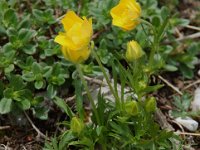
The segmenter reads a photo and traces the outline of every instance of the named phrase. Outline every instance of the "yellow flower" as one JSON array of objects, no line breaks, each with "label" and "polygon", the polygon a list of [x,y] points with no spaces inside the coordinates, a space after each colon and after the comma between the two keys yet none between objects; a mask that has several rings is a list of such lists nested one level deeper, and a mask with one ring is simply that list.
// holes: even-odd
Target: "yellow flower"
[{"label": "yellow flower", "polygon": [[141,57],[144,53],[140,45],[135,41],[131,41],[127,43],[127,50],[125,55],[126,55],[127,60],[131,62],[132,61],[137,59]]},{"label": "yellow flower", "polygon": [[131,30],[133,29],[140,23],[139,20],[138,20],[141,14],[141,8],[139,4],[139,3],[136,2],[136,0],[120,0],[119,4],[110,10],[112,11],[110,12],[113,19],[112,24],[116,26],[120,27],[125,30]]},{"label": "yellow flower", "polygon": [[86,17],[82,17],[84,18],[82,19],[76,15],[73,11],[68,11],[65,16],[61,21],[64,27],[65,32],[60,32],[58,36],[56,36],[55,41],[55,42],[59,43],[62,47],[62,52],[65,58],[75,63],[79,63],[84,61],[89,57],[90,53],[89,44],[93,33],[92,24],[92,19],[87,20]]}]

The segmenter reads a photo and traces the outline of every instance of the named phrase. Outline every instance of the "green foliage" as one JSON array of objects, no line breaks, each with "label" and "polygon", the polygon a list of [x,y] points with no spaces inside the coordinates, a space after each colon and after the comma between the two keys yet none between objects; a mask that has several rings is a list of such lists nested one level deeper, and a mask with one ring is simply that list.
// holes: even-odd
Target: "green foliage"
[{"label": "green foliage", "polygon": [[[172,133],[160,130],[159,125],[154,122],[154,117],[152,112],[146,111],[144,102],[138,102],[137,106],[139,113],[132,115],[130,115],[128,109],[133,100],[129,101],[129,106],[125,105],[125,110],[121,111],[117,109],[112,102],[105,100],[103,96],[99,94],[97,106],[98,114],[100,114],[100,124],[96,124],[94,118],[96,116],[92,116],[92,122],[85,124],[85,128],[70,128],[70,130],[67,130],[58,137],[57,138],[53,138],[51,143],[46,142],[45,149],[50,149],[55,150],[60,147],[64,147],[67,149],[95,149],[99,148],[104,149],[153,149],[172,149],[171,144],[169,138],[172,137]],[[74,121],[73,118],[70,126],[70,122],[65,123],[66,128],[70,127]],[[82,129],[82,131],[77,134],[74,130]],[[80,126],[79,122],[76,126]],[[126,110],[128,106],[127,111]]]},{"label": "green foliage", "polygon": [[174,99],[173,103],[175,107],[172,111],[172,116],[177,117],[183,117],[183,118],[187,116],[198,116],[199,114],[198,112],[194,112],[190,111],[190,107],[191,103],[193,97],[188,93],[185,93],[181,96],[174,96],[173,99]]},{"label": "green foliage", "polygon": [[[66,121],[62,123],[67,129],[62,134],[57,137],[52,138],[52,142],[46,142],[45,148],[54,150],[71,149],[168,149],[172,149],[173,143],[169,142],[173,137],[172,133],[160,129],[158,124],[154,122],[154,113],[157,108],[155,99],[147,96],[150,93],[156,91],[164,85],[149,85],[151,74],[157,74],[161,71],[180,71],[185,78],[192,78],[195,65],[200,48],[200,44],[194,41],[187,40],[185,45],[175,37],[174,27],[184,27],[189,24],[189,20],[180,18],[178,14],[173,14],[172,8],[174,4],[178,5],[178,1],[172,1],[169,5],[173,3],[171,7],[161,6],[161,1],[153,0],[138,0],[142,8],[142,20],[135,30],[128,32],[123,31],[117,27],[111,25],[110,9],[114,7],[120,0],[84,0],[80,1],[70,0],[43,0],[31,3],[31,7],[28,1],[5,0],[1,0],[0,5],[0,110],[0,114],[6,114],[18,111],[30,110],[34,117],[44,120],[48,119],[50,108],[47,103],[52,102],[56,105],[68,116]],[[75,65],[65,60],[61,54],[60,48],[54,41],[55,34],[63,30],[59,24],[60,18],[68,9],[73,10],[81,16],[91,17],[93,21],[94,35],[93,40],[95,44],[94,49],[96,53],[107,73],[111,73],[113,80],[113,95],[119,102],[108,101],[103,95],[99,94],[97,100],[95,107],[99,118],[99,122],[94,114],[94,110],[91,110],[91,122],[87,123],[79,134],[72,132],[70,125],[72,118],[76,116],[80,118],[81,123],[84,123],[86,115],[84,108],[84,100],[82,93],[84,89],[75,69]],[[128,64],[124,56],[127,42],[134,39],[139,43],[146,55],[134,62]],[[179,116],[194,115],[189,112],[190,100],[190,96],[184,94],[182,98],[174,97],[176,109],[172,112],[174,116]],[[102,68],[97,63],[93,55],[81,68],[84,74],[91,77],[102,76]],[[75,110],[70,109],[72,108],[63,100],[72,94],[76,95],[75,106]],[[129,98],[126,97],[125,87],[129,87]],[[118,82],[121,86],[119,95]],[[151,25],[144,21],[149,21]]]},{"label": "green foliage", "polygon": [[[56,19],[54,16],[54,10],[50,8],[43,11],[44,7],[42,7],[40,2],[33,5],[34,9],[30,12],[28,9],[28,3],[22,2],[27,8],[21,13],[21,4],[18,8],[19,4],[14,1],[9,1],[2,0],[0,4],[0,38],[1,42],[0,53],[0,78],[1,80],[0,85],[1,93],[0,91],[1,114],[5,114],[16,110],[21,111],[31,109],[34,116],[43,119],[48,119],[48,115],[49,109],[47,105],[44,106],[47,97],[51,99],[55,97],[59,92],[59,86],[63,85],[69,76],[65,62],[62,62],[62,57],[60,60],[60,53],[59,46],[55,44],[52,38],[53,32],[51,25],[55,23]],[[49,30],[52,30],[51,35],[49,35]]]}]

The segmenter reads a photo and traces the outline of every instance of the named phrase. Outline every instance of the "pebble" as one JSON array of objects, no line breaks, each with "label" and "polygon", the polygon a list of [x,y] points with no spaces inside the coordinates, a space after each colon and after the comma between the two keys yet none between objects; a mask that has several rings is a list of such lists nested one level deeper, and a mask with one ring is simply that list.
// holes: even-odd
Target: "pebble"
[{"label": "pebble", "polygon": [[194,132],[195,131],[198,129],[198,122],[189,117],[186,117],[184,118],[179,117],[174,120],[190,131]]},{"label": "pebble", "polygon": [[200,75],[200,71],[199,69],[197,74],[198,74],[199,77]]},{"label": "pebble", "polygon": [[192,102],[191,101],[191,105],[192,111],[196,112],[200,111],[200,88],[197,88],[194,93],[194,98]]}]

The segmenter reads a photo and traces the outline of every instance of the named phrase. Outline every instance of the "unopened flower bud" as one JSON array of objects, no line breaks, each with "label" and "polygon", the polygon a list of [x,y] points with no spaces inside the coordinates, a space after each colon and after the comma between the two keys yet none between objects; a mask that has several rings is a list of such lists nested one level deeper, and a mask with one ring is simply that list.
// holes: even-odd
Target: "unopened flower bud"
[{"label": "unopened flower bud", "polygon": [[140,58],[144,53],[140,45],[135,41],[131,41],[127,43],[127,47],[126,56],[127,60],[130,61],[130,62]]},{"label": "unopened flower bud", "polygon": [[135,116],[139,113],[139,109],[138,104],[136,101],[130,101],[126,103],[125,106],[125,111],[130,115]]},{"label": "unopened flower bud", "polygon": [[78,133],[81,133],[82,129],[83,131],[84,125],[84,124],[82,120],[76,117],[73,117],[70,124],[70,128],[72,132],[80,134]]},{"label": "unopened flower bud", "polygon": [[146,111],[149,112],[155,112],[156,110],[156,101],[155,97],[151,97],[148,99],[147,100],[145,107]]}]

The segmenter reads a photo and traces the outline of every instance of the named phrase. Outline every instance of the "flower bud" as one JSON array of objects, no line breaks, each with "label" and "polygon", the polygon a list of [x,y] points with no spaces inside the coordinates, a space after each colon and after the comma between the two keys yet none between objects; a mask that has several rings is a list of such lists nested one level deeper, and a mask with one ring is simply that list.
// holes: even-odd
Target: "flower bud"
[{"label": "flower bud", "polygon": [[139,109],[138,104],[136,101],[128,101],[130,102],[126,102],[125,107],[125,111],[130,115],[135,116],[139,113]]},{"label": "flower bud", "polygon": [[156,110],[156,101],[155,97],[151,97],[148,99],[147,100],[145,107],[146,111],[149,112],[155,112]]},{"label": "flower bud", "polygon": [[140,89],[142,89],[142,90],[146,88],[147,86],[146,82],[144,81],[139,81],[138,84]]},{"label": "flower bud", "polygon": [[130,62],[135,60],[141,57],[144,53],[140,45],[135,41],[131,41],[127,43],[127,47],[126,56],[127,60],[130,61]]},{"label": "flower bud", "polygon": [[73,117],[70,124],[70,128],[72,132],[80,134],[84,127],[84,124],[82,120],[76,117]]}]

